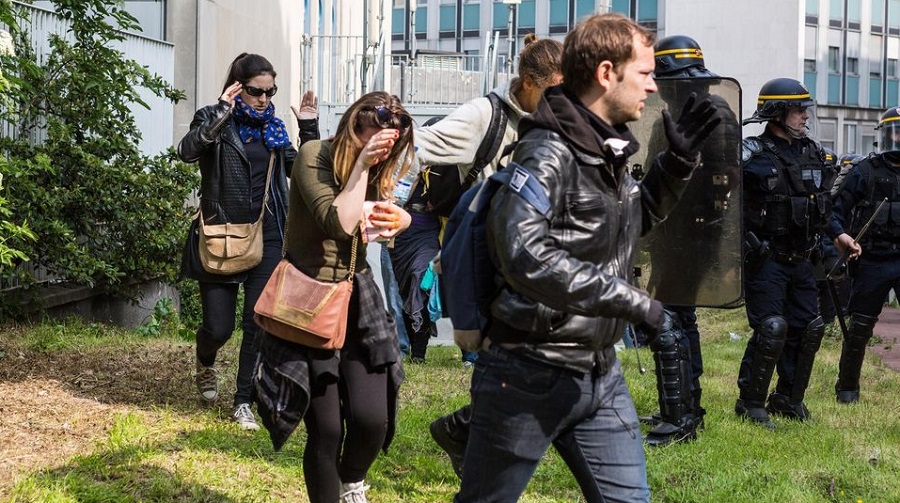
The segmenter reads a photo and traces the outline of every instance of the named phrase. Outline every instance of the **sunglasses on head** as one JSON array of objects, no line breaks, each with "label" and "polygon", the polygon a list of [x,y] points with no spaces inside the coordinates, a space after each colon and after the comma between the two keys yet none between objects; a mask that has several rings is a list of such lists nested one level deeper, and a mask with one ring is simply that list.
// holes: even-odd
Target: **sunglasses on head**
[{"label": "sunglasses on head", "polygon": [[243,88],[244,91],[251,96],[255,97],[259,97],[264,94],[270,98],[276,94],[278,89],[276,85],[274,85],[268,89],[263,89],[248,85],[244,85]]},{"label": "sunglasses on head", "polygon": [[384,128],[392,128],[402,130],[410,129],[412,122],[411,117],[405,114],[399,114],[395,113],[388,108],[381,106],[374,109],[378,123]]}]

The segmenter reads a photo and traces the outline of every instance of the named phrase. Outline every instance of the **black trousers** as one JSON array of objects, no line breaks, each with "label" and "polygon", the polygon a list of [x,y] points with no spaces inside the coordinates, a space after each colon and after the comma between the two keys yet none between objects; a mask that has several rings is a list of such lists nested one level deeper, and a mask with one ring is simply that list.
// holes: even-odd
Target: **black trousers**
[{"label": "black trousers", "polygon": [[253,309],[265,285],[281,258],[282,244],[281,232],[274,218],[268,218],[264,223],[264,252],[262,262],[248,272],[244,283],[217,283],[199,282],[203,317],[203,322],[196,335],[196,354],[200,365],[209,366],[215,363],[218,350],[231,338],[235,329],[237,300],[240,286],[244,287],[244,301],[241,324],[243,333],[239,357],[234,405],[253,402],[253,390],[251,378],[256,358],[255,336],[258,328],[253,319]]}]

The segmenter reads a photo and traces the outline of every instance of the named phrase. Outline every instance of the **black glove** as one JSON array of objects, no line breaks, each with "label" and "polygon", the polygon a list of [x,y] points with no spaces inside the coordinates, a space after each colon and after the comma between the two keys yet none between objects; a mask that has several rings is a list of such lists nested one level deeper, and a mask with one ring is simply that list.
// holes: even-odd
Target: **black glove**
[{"label": "black glove", "polygon": [[717,108],[708,97],[695,105],[697,98],[696,93],[691,93],[685,103],[677,123],[673,120],[668,110],[663,110],[663,114],[665,133],[669,143],[670,150],[676,155],[686,159],[692,160],[696,158],[704,141],[719,124],[722,120],[717,115]]},{"label": "black glove", "polygon": [[658,335],[665,321],[665,311],[662,304],[659,301],[651,299],[649,308],[645,319],[639,323],[635,325],[635,329],[645,335],[648,341],[654,340]]}]

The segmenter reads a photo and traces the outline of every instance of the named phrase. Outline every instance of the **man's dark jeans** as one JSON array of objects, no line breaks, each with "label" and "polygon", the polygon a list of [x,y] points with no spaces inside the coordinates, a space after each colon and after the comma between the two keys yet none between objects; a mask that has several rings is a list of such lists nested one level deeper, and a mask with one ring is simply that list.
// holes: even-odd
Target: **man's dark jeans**
[{"label": "man's dark jeans", "polygon": [[573,473],[588,503],[611,502],[648,502],[649,496],[644,451],[637,415],[618,361],[605,375],[581,374],[516,355],[498,346],[493,346],[479,354],[472,382],[472,417],[461,488],[454,501],[458,503],[515,502],[523,492],[544,453],[552,443]]}]

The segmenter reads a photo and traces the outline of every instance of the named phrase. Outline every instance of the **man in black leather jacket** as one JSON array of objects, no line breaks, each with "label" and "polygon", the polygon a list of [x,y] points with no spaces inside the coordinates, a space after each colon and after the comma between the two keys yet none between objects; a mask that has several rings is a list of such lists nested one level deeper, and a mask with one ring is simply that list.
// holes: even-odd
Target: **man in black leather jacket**
[{"label": "man in black leather jacket", "polygon": [[[628,158],[639,146],[625,124],[639,118],[648,94],[657,90],[654,80],[653,34],[621,15],[607,14],[588,18],[565,38],[562,67],[564,84],[547,89],[534,114],[520,124],[520,139],[508,169],[516,170],[508,187],[501,187],[492,201],[488,224],[488,246],[503,288],[490,306],[493,321],[487,335],[491,346],[480,353],[472,383],[472,418],[458,502],[516,502],[551,442],[572,470],[588,502],[649,501],[645,461],[638,419],[613,348],[628,320],[655,334],[664,322],[662,305],[630,284],[636,239],[665,216],[676,202],[698,160],[699,145],[717,123],[713,104],[689,99],[677,123],[664,111],[670,150],[661,155],[640,184],[625,171]],[[515,192],[525,177],[536,177],[544,191],[550,208],[542,213]]]}]

